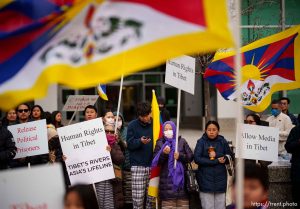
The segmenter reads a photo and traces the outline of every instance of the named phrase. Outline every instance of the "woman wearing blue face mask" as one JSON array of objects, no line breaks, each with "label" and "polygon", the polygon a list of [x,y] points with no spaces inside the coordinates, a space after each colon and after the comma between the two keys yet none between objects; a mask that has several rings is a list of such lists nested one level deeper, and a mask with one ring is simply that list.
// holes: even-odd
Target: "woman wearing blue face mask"
[{"label": "woman wearing blue face mask", "polygon": [[[154,154],[154,158],[152,162],[152,167],[159,165],[161,167],[159,189],[159,196],[162,203],[162,208],[174,208],[189,209],[189,204],[188,195],[185,189],[185,177],[186,163],[193,161],[193,153],[185,139],[179,137],[178,142],[178,152],[175,152],[176,137],[177,137],[175,124],[170,121],[166,121],[163,126],[163,138],[158,140],[155,147]],[[177,160],[176,168],[174,168],[174,161]]]}]

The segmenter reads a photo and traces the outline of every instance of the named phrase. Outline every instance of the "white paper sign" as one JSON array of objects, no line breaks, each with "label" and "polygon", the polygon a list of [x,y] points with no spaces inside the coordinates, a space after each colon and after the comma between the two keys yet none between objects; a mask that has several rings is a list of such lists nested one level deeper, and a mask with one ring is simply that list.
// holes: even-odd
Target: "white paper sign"
[{"label": "white paper sign", "polygon": [[60,128],[57,129],[60,141],[62,147],[63,153],[67,158],[66,163],[67,170],[71,183],[72,184],[79,183],[83,183],[90,184],[110,179],[115,178],[110,152],[106,151],[107,141],[101,117],[96,119],[91,120]]},{"label": "white paper sign", "polygon": [[188,56],[184,55],[184,56],[176,58],[177,59],[168,60],[166,64],[166,70],[165,83],[192,94],[193,96],[194,94],[195,78],[195,58]]},{"label": "white paper sign", "polygon": [[[277,162],[278,160],[278,151],[279,135],[279,131],[277,128],[262,126],[243,124],[240,125],[241,131],[241,136],[237,138],[237,148],[236,152],[237,156],[246,159],[261,160]],[[242,153],[239,149],[238,143],[241,143],[242,147]]]},{"label": "white paper sign", "polygon": [[15,159],[20,158],[24,158],[24,157],[37,155],[44,154],[48,153],[48,142],[47,131],[46,120],[39,120],[37,121],[8,126],[8,129],[12,134],[14,138],[16,145],[17,149],[17,153],[15,157]]},{"label": "white paper sign", "polygon": [[89,105],[94,105],[99,97],[98,95],[70,95],[66,103],[63,108],[63,111],[84,111],[85,107]]},{"label": "white paper sign", "polygon": [[36,166],[30,169],[26,168],[15,169],[13,170],[8,170],[0,172],[0,203],[1,209],[19,209],[23,208],[54,209],[63,209],[64,183],[62,169],[60,165],[52,165],[50,166]]}]

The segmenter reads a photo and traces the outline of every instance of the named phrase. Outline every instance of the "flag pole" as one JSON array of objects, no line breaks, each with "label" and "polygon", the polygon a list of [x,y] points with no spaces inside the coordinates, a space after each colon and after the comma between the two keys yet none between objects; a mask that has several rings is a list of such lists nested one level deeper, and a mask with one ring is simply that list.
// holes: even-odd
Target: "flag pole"
[{"label": "flag pole", "polygon": [[[178,89],[178,98],[177,102],[178,100],[177,105],[177,120],[176,135],[175,151],[176,152],[178,152],[178,144],[179,132],[179,128],[180,114],[181,98],[181,89]],[[177,162],[177,160],[175,160],[174,163],[174,168],[176,168]]]},{"label": "flag pole", "polygon": [[117,131],[117,126],[119,118],[120,112],[120,106],[122,98],[122,94],[123,84],[124,76],[122,73],[120,85],[119,95],[118,104],[117,111],[117,115],[115,124],[115,128],[114,132],[116,135]]},{"label": "flag pole", "polygon": [[77,110],[75,111],[74,112],[68,124],[69,126],[71,124],[77,112]]},{"label": "flag pole", "polygon": [[236,17],[235,15],[236,20],[234,23],[234,29],[235,29],[234,33],[235,43],[236,43],[235,48],[236,53],[235,56],[234,63],[236,75],[237,75],[236,84],[237,106],[238,104],[237,113],[237,120],[236,129],[237,127],[236,136],[236,147],[239,151],[240,155],[240,158],[237,158],[237,176],[236,193],[237,195],[236,200],[237,209],[243,209],[244,207],[244,161],[242,157],[241,159],[242,153],[242,141],[241,141],[239,136],[241,136],[241,128],[240,124],[242,124],[243,120],[243,109],[241,97],[241,87],[240,89],[242,77],[241,70],[242,65],[241,60],[241,34],[240,29],[241,21],[240,0],[235,0],[234,6],[236,13]]}]

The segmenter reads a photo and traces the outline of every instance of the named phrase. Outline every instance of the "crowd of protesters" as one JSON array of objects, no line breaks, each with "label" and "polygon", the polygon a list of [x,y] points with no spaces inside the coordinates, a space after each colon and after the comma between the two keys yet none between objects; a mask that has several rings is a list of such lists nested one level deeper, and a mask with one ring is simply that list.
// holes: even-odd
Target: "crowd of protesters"
[{"label": "crowd of protesters", "polygon": [[[61,111],[45,112],[39,104],[32,107],[25,103],[18,105],[16,109],[9,110],[1,121],[0,130],[0,170],[24,167],[30,163],[31,166],[46,164],[60,163],[64,171],[67,191],[64,200],[65,208],[103,209],[126,208],[140,209],[145,208],[153,208],[153,199],[148,196],[148,190],[151,167],[160,166],[159,191],[159,207],[168,209],[175,208],[186,209],[190,208],[191,181],[195,180],[188,175],[189,169],[193,169],[192,162],[196,165],[195,177],[197,188],[191,192],[198,194],[203,209],[225,209],[228,178],[230,171],[228,166],[234,158],[234,154],[227,141],[220,133],[220,126],[217,121],[210,121],[206,124],[203,136],[198,140],[194,152],[190,147],[187,140],[177,134],[175,125],[170,118],[170,113],[166,110],[163,99],[159,98],[159,105],[163,121],[161,138],[157,140],[154,147],[153,128],[150,103],[142,102],[137,105],[137,118],[126,125],[123,115],[112,110],[106,110],[99,115],[97,108],[91,105],[87,106],[84,111],[84,120],[86,121],[102,117],[108,145],[106,149],[110,152],[115,172],[115,179],[108,180],[95,183],[95,188],[90,185],[79,185],[71,186],[65,166],[65,161],[68,157],[63,154],[60,144],[57,128],[64,127]],[[287,98],[282,98],[277,101],[273,101],[271,105],[271,116],[264,121],[256,113],[248,114],[245,118],[245,123],[253,125],[266,125],[279,128],[279,150],[278,155],[279,159],[291,161],[291,176],[294,201],[299,204],[300,182],[300,131],[299,120],[287,109],[291,101]],[[49,154],[14,159],[17,149],[12,135],[7,126],[46,119],[49,150]],[[269,180],[267,167],[271,162],[263,161],[245,160],[245,175],[244,194],[245,208],[262,208],[268,197]],[[226,206],[230,209],[235,209],[236,192],[234,179],[232,190],[233,204]],[[261,203],[261,205],[253,205],[252,202]],[[178,146],[176,151],[176,139],[178,139]]]}]

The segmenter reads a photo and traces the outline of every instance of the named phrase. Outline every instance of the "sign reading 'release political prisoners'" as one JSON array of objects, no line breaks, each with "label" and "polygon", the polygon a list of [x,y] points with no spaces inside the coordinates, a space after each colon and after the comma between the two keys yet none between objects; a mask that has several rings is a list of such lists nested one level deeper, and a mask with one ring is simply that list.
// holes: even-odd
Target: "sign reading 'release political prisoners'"
[{"label": "sign reading 'release political prisoners'", "polygon": [[110,152],[106,150],[107,145],[107,141],[104,128],[103,123],[101,118],[95,119],[60,128],[57,129],[60,141],[62,147],[63,153],[66,157],[66,166],[67,170],[71,183],[71,184],[82,183],[90,184],[110,179],[115,178]]},{"label": "sign reading 'release political prisoners'", "polygon": [[17,149],[17,153],[15,157],[15,159],[19,158],[23,158],[28,156],[32,156],[49,153],[48,152],[48,144],[47,131],[46,120],[41,120],[37,121],[8,126],[8,130],[12,133]]},{"label": "sign reading 'release political prisoners'", "polygon": [[238,148],[240,146],[237,146],[237,156],[246,159],[262,160],[269,161],[278,162],[278,149],[279,131],[277,128],[245,124],[241,124],[240,129],[241,127],[241,136],[236,138],[242,145],[242,153]]},{"label": "sign reading 'release political prisoners'", "polygon": [[195,78],[195,58],[188,56],[185,55],[171,60],[168,60],[166,64],[166,72],[165,83],[192,94],[193,96],[194,94]]},{"label": "sign reading 'release political prisoners'", "polygon": [[57,164],[52,166],[36,166],[30,169],[26,168],[15,169],[2,171],[0,173],[0,203],[1,209],[63,209],[63,198],[65,191],[63,179],[63,172],[61,166]]},{"label": "sign reading 'release political prisoners'", "polygon": [[94,105],[97,100],[99,96],[97,95],[70,95],[66,103],[63,108],[63,111],[82,111],[84,110],[86,106],[90,105]]}]

